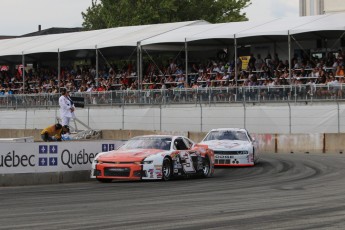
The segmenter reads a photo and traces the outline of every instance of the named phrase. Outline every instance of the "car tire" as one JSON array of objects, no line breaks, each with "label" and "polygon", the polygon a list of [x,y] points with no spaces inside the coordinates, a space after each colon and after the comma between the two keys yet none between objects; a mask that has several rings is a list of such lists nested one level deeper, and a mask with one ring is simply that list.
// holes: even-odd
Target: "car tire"
[{"label": "car tire", "polygon": [[208,157],[204,157],[203,159],[202,157],[203,163],[203,167],[201,173],[201,177],[204,178],[210,177],[212,175],[212,171],[210,161]]},{"label": "car tire", "polygon": [[106,179],[96,178],[97,180],[98,181],[102,183],[108,183],[112,182],[112,179]]},{"label": "car tire", "polygon": [[163,161],[162,168],[162,179],[163,181],[167,181],[171,179],[172,178],[172,174],[173,170],[172,169],[172,163],[170,158],[166,157],[165,157]]}]

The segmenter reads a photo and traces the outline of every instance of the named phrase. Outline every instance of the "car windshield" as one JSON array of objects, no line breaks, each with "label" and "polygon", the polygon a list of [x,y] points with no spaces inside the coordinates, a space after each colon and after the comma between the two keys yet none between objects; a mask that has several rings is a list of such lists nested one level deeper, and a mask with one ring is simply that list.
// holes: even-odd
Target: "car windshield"
[{"label": "car windshield", "polygon": [[130,139],[125,145],[124,145],[119,149],[153,149],[170,150],[171,142],[172,142],[172,138],[166,137],[138,137]]},{"label": "car windshield", "polygon": [[248,141],[248,138],[245,132],[241,131],[223,130],[221,131],[213,131],[208,134],[205,138],[204,141],[217,140],[235,140]]}]

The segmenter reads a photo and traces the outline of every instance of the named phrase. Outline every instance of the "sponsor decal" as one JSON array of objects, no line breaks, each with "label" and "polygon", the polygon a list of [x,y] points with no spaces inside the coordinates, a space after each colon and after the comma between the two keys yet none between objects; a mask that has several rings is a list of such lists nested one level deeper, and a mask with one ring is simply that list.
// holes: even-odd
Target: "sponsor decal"
[{"label": "sponsor decal", "polygon": [[212,144],[211,148],[221,148],[219,147],[223,148],[228,149],[234,148],[240,146],[240,144],[238,143],[229,143],[225,141],[220,141],[216,142],[213,146]]},{"label": "sponsor decal", "polygon": [[49,165],[52,166],[57,166],[58,164],[58,158],[56,157],[50,157],[49,160]]},{"label": "sponsor decal", "polygon": [[56,145],[39,145],[39,151],[38,149],[39,154],[46,154],[46,156],[44,157],[39,157],[38,161],[38,165],[41,166],[58,166],[58,157],[54,156],[50,156],[50,154],[54,154],[54,155],[58,153],[58,146]]},{"label": "sponsor decal", "polygon": [[215,155],[215,159],[230,159],[234,158],[234,156],[228,155],[217,155],[219,154]]},{"label": "sponsor decal", "polygon": [[35,156],[33,155],[17,155],[15,151],[14,150],[11,152],[9,152],[5,155],[0,155],[0,167],[22,167],[35,166]]},{"label": "sponsor decal", "polygon": [[239,161],[236,159],[234,159],[232,163],[235,164],[239,164]]},{"label": "sponsor decal", "polygon": [[109,168],[108,170],[112,172],[127,172],[130,170],[127,168]]},{"label": "sponsor decal", "polygon": [[58,152],[58,146],[56,145],[50,145],[49,148],[49,153],[57,154]]},{"label": "sponsor decal", "polygon": [[149,176],[149,178],[153,178],[153,175],[154,169],[150,169],[148,170]]},{"label": "sponsor decal", "polygon": [[62,151],[61,156],[61,160],[62,164],[66,166],[71,169],[75,165],[92,164],[93,159],[95,158],[96,154],[92,153],[88,153],[84,150],[86,149],[81,150],[77,153],[74,153],[70,151],[67,149],[66,149]]},{"label": "sponsor decal", "polygon": [[104,152],[108,151],[108,144],[102,144],[102,151]]},{"label": "sponsor decal", "polygon": [[95,143],[89,143],[85,142],[81,147],[81,143],[67,143],[60,142],[62,143],[53,142],[55,143],[16,143],[12,144],[4,143],[0,143],[0,174],[21,173],[52,172],[60,171],[83,170],[91,169],[92,162],[101,149],[114,150],[117,144],[115,143],[106,143],[98,142],[95,146]]},{"label": "sponsor decal", "polygon": [[162,172],[159,168],[159,170],[156,169],[156,177],[158,178],[162,178],[163,174],[162,176]]},{"label": "sponsor decal", "polygon": [[48,158],[46,157],[42,157],[40,158],[39,159],[39,166],[47,166],[48,164]]},{"label": "sponsor decal", "polygon": [[102,150],[100,151],[105,152],[115,150],[115,144],[102,144]]},{"label": "sponsor decal", "polygon": [[109,151],[115,150],[115,144],[109,144]]},{"label": "sponsor decal", "polygon": [[47,154],[48,152],[48,146],[46,145],[39,145],[39,154]]}]

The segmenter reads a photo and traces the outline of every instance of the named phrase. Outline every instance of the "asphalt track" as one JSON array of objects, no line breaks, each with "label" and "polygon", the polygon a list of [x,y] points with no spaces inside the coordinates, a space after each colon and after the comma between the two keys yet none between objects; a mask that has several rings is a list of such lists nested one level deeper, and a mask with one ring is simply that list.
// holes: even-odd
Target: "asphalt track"
[{"label": "asphalt track", "polygon": [[183,179],[166,182],[115,182],[108,184],[99,183],[95,181],[78,183],[16,187],[0,187],[0,229],[85,229],[239,229],[345,229],[345,155],[305,154],[263,154],[258,166],[243,168],[217,168],[213,178],[205,179]]}]

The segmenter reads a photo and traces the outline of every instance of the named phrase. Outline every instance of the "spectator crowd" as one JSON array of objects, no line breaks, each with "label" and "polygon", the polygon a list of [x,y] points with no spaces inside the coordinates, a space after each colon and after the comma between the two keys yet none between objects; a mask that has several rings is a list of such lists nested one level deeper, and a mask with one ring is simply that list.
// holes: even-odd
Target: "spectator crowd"
[{"label": "spectator crowd", "polygon": [[[254,86],[273,86],[307,84],[341,84],[345,82],[344,77],[344,67],[345,51],[339,50],[334,53],[328,53],[324,58],[312,57],[293,57],[291,61],[291,79],[289,69],[289,60],[282,61],[277,54],[272,55],[268,54],[264,59],[259,53],[255,57],[252,53],[246,63],[240,57],[236,60],[228,62],[224,61],[208,60],[203,63],[193,63],[188,66],[188,77],[185,76],[185,64],[176,62],[174,59],[166,60],[164,64],[146,63],[144,66],[142,86],[140,87],[136,71],[135,63],[128,62],[120,67],[116,65],[100,67],[97,78],[96,70],[95,66],[62,67],[60,73],[60,77],[58,77],[58,73],[56,68],[26,68],[25,70],[21,67],[15,68],[1,68],[0,75],[0,95],[20,94],[23,93],[23,75],[22,71],[25,71],[25,94],[52,93],[59,93],[61,88],[65,88],[72,92],[99,92],[117,90],[158,89],[213,87]],[[237,79],[235,76],[235,66],[237,66],[237,75]]]}]

